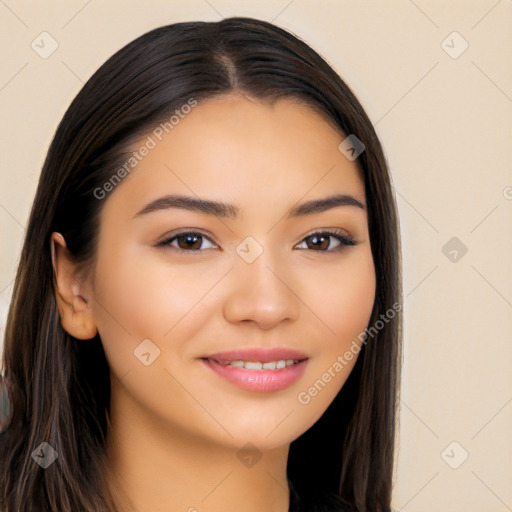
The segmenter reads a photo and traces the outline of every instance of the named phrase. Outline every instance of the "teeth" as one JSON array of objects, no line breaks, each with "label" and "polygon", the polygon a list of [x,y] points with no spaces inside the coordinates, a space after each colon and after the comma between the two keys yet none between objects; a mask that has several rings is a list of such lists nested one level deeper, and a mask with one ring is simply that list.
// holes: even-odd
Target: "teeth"
[{"label": "teeth", "polygon": [[281,369],[292,365],[299,362],[299,360],[284,360],[272,361],[263,363],[258,361],[248,361],[236,360],[225,364],[226,366],[230,366],[252,370],[268,370]]},{"label": "teeth", "polygon": [[252,370],[262,370],[263,367],[263,363],[259,362],[247,362],[243,363],[244,368]]}]

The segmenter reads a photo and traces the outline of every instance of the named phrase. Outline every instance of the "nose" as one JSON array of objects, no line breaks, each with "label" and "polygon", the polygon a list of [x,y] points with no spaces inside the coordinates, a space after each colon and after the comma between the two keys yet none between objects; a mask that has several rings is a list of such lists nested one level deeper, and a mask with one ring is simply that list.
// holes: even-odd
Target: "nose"
[{"label": "nose", "polygon": [[235,263],[235,268],[230,274],[230,292],[224,304],[224,315],[227,321],[234,323],[255,323],[259,328],[267,330],[285,321],[291,322],[299,319],[300,309],[300,301],[295,289],[298,285],[294,281],[292,273],[278,265],[275,260],[268,257],[268,251],[264,251],[253,263],[247,263],[240,259]]}]

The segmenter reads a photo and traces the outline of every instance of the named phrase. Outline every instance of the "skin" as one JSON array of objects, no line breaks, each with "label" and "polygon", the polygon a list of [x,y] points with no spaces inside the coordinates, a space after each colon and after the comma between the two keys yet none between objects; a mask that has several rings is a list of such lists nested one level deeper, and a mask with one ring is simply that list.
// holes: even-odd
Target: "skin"
[{"label": "skin", "polygon": [[[345,136],[311,108],[286,98],[269,104],[234,93],[199,104],[151,151],[106,199],[101,213],[97,264],[89,280],[80,280],[61,235],[53,233],[57,298],[62,325],[72,336],[87,341],[99,332],[112,374],[111,427],[109,431],[107,481],[124,509],[142,512],[235,510],[285,512],[289,505],[286,465],[290,443],[315,423],[338,393],[356,362],[357,355],[305,406],[297,401],[298,393],[306,391],[351,345],[368,324],[375,295],[375,274],[368,231],[366,207],[338,206],[319,213],[287,219],[287,211],[298,204],[336,194],[349,194],[365,204],[364,186],[356,166],[337,149]],[[286,389],[268,393],[242,390],[214,373],[199,358],[225,349],[282,346],[301,349],[310,358],[303,376]],[[236,220],[175,208],[135,216],[146,204],[167,194],[181,194],[233,204],[241,210]],[[157,242],[183,228],[205,235],[198,251],[180,252],[177,238],[169,246],[155,247]],[[240,257],[235,248],[249,235],[263,247],[263,253],[251,264]],[[335,237],[315,244],[309,234],[336,227],[352,237],[357,245],[341,245]],[[134,349],[147,338],[160,349],[160,355],[147,367],[134,356]],[[261,459],[249,468],[236,456],[248,441],[255,446]]]}]

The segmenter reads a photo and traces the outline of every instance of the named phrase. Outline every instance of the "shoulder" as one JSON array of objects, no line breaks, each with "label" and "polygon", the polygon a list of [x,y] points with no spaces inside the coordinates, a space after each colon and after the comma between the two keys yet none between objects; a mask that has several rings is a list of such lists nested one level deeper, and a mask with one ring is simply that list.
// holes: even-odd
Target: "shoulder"
[{"label": "shoulder", "polygon": [[290,505],[289,512],[358,512],[357,508],[341,498],[331,493],[323,491],[316,491],[318,492],[302,493],[293,492],[290,496]]}]

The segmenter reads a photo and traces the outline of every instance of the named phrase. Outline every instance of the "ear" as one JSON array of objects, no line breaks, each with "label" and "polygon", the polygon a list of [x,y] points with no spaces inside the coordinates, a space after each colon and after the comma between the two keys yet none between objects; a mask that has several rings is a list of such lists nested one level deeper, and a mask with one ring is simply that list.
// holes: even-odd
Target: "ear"
[{"label": "ear", "polygon": [[75,338],[84,340],[93,338],[98,333],[91,309],[91,298],[87,299],[83,289],[81,290],[80,283],[76,277],[76,266],[71,255],[68,250],[64,238],[60,233],[54,232],[51,236],[51,250],[52,262],[54,273],[54,285],[56,296],[57,306],[60,316],[61,324],[65,331]]}]

